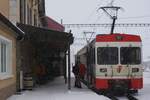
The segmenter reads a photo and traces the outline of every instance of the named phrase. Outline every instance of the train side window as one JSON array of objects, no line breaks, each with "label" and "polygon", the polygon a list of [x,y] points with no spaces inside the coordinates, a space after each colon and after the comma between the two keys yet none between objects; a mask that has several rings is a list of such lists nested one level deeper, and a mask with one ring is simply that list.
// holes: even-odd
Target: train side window
[{"label": "train side window", "polygon": [[93,53],[94,59],[93,57],[94,63],[95,65],[95,48],[93,48]]},{"label": "train side window", "polygon": [[100,65],[110,64],[110,65],[114,64],[118,64],[118,48],[116,47],[98,47],[97,50],[97,63]]}]

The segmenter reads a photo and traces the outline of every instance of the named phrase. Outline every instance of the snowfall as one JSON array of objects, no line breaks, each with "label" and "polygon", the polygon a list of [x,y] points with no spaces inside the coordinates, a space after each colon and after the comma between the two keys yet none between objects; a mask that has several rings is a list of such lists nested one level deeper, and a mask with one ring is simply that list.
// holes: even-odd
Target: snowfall
[{"label": "snowfall", "polygon": [[[41,86],[39,86],[31,91],[24,91],[19,95],[14,95],[7,99],[8,100],[110,100],[109,98],[102,96],[104,95],[99,95],[93,92],[85,86],[82,83],[82,88],[80,89],[74,88],[73,83],[74,85],[74,80],[72,77],[71,86],[71,90],[68,90],[67,86],[64,81],[64,78],[62,77],[57,77],[53,82],[49,82],[48,84]],[[139,90],[139,93],[135,95],[134,96],[140,100],[148,100],[150,97],[150,71],[146,71],[144,72],[143,73],[144,81],[144,85],[143,89]],[[123,97],[119,97],[118,96],[119,100],[127,100],[127,98]]]}]

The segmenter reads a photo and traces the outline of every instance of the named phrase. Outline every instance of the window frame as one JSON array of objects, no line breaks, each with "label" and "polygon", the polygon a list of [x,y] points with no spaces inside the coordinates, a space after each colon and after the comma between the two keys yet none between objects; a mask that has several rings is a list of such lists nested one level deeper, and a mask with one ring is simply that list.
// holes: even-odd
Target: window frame
[{"label": "window frame", "polygon": [[[12,66],[12,40],[10,40],[6,38],[5,37],[0,35],[0,80],[6,79],[12,77],[13,76],[12,73],[12,69],[13,71]],[[5,67],[6,71],[4,72],[2,72],[1,68],[2,70],[1,65],[1,58],[2,60],[1,55],[1,43],[4,43],[6,46],[6,69]]]}]

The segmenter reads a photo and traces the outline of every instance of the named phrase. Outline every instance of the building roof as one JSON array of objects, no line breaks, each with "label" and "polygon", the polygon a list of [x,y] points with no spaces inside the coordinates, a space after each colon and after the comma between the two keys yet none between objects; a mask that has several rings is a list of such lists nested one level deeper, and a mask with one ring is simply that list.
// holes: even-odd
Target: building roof
[{"label": "building roof", "polygon": [[0,13],[0,21],[3,23],[12,30],[13,30],[18,40],[19,38],[19,40],[22,39],[24,36],[24,32],[21,30],[16,26],[9,21],[5,16]]},{"label": "building roof", "polygon": [[65,27],[57,22],[51,18],[47,16],[44,17],[44,18],[46,22],[45,27],[49,28],[49,29],[63,32],[65,29]]},{"label": "building roof", "polygon": [[17,22],[17,26],[22,29],[25,33],[28,38],[29,36],[29,39],[35,43],[41,44],[45,44],[49,45],[50,48],[55,48],[60,49],[64,51],[65,50],[67,50],[68,46],[72,44],[73,42],[73,38],[74,40],[72,33],[69,33],[57,31],[51,30],[47,28],[43,28],[29,25],[18,23]]}]

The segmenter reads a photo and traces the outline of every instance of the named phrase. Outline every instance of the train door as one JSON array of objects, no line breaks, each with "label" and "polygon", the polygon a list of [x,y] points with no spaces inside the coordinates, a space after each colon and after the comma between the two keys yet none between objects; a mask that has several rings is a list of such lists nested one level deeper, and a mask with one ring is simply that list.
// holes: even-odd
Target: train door
[{"label": "train door", "polygon": [[86,56],[87,64],[87,69],[86,73],[87,71],[86,75],[86,79],[88,83],[88,87],[89,86],[91,82],[90,81],[90,72],[91,74],[90,69],[90,48],[88,47],[86,48],[87,50],[86,54],[87,58]]},{"label": "train door", "polygon": [[[130,68],[129,66],[125,66],[120,63],[121,57],[120,51],[120,47],[118,47],[118,64],[110,66],[112,67],[112,77],[116,78],[120,78],[127,77],[129,76],[129,72]],[[128,55],[127,53],[126,55]]]},{"label": "train door", "polygon": [[89,83],[89,85],[90,85],[94,84],[95,78],[95,48],[91,47],[89,47],[87,54],[87,79]]}]

